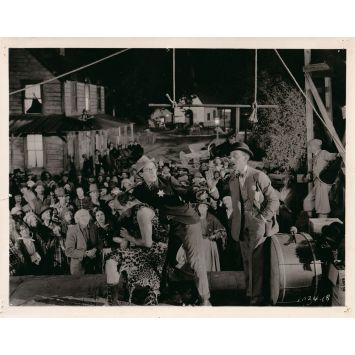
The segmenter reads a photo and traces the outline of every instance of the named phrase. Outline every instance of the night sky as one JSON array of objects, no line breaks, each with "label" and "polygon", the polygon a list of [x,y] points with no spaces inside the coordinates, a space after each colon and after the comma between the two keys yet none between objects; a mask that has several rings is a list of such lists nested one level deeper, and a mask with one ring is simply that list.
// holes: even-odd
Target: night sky
[{"label": "night sky", "polygon": [[[118,115],[138,121],[144,121],[149,115],[152,109],[148,107],[148,103],[169,103],[165,96],[168,92],[172,98],[172,50],[165,49],[133,49],[82,71],[77,74],[80,78],[89,77],[92,82],[102,84],[106,86],[107,108],[109,113],[114,102],[118,108]],[[251,104],[254,88],[254,63],[255,51],[250,49],[176,49],[176,97],[186,94],[199,93],[213,102],[203,103],[228,103]],[[342,50],[312,50],[312,63],[326,62],[332,65],[334,77],[333,82],[333,99],[335,105],[344,105],[345,95],[345,60],[346,52]],[[117,48],[111,49],[94,49],[72,48],[65,50],[66,70],[81,66],[121,50]],[[269,49],[264,50],[258,49],[258,72],[266,71],[271,75],[279,75],[285,80],[291,82],[288,74],[273,50]],[[304,50],[278,50],[302,87],[304,86],[304,78],[302,69],[304,64]],[[58,53],[57,49],[37,49],[47,56],[47,60],[50,64],[51,57],[47,53]],[[58,74],[65,70],[63,65]]]}]

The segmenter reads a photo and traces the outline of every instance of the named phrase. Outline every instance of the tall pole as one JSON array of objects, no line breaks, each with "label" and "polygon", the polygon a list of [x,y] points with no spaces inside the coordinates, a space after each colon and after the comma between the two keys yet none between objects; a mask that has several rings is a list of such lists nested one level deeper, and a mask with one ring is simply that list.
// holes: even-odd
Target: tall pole
[{"label": "tall pole", "polygon": [[[307,80],[305,80],[305,92],[307,96],[307,97],[310,101],[306,100],[306,120],[307,138],[307,142],[314,138],[313,115],[313,110],[311,104],[312,101],[313,103],[313,97],[311,91],[310,86]],[[310,172],[312,171],[312,154],[307,145],[307,171]],[[307,49],[304,51],[305,65],[305,66],[309,65],[311,61],[311,50]],[[312,190],[313,186],[312,182],[308,182],[308,189],[309,193]]]},{"label": "tall pole", "polygon": [[175,121],[175,109],[176,99],[176,95],[175,86],[176,88],[175,81],[175,48],[173,48],[173,80],[173,120],[172,120],[174,125]]},{"label": "tall pole", "polygon": [[332,81],[331,77],[325,77],[325,103],[327,112],[329,117],[332,122],[333,120],[333,112],[332,93]]}]

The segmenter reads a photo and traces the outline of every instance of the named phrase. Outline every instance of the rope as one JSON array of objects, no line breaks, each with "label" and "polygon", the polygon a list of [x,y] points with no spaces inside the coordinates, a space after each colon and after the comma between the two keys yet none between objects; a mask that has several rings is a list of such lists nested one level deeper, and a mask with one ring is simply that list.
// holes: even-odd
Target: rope
[{"label": "rope", "polygon": [[298,83],[296,79],[286,64],[277,50],[278,49],[274,49],[275,52],[284,66],[287,71],[295,83],[297,87],[302,94],[308,102],[312,108],[315,113],[321,121],[330,134],[339,152],[342,156],[343,160],[345,156],[345,150],[337,134],[334,129],[334,127],[329,127],[324,119],[318,112],[315,107],[313,103],[302,89]]},{"label": "rope", "polygon": [[254,95],[255,113],[255,118],[257,121],[257,91],[258,79],[257,75],[258,63],[258,52],[256,48],[255,50],[255,80]]},{"label": "rope", "polygon": [[252,110],[251,114],[249,117],[249,121],[252,123],[256,123],[258,122],[257,115],[257,89],[258,85],[257,70],[258,69],[257,62],[257,55],[258,57],[257,49],[255,49],[255,61],[254,80],[254,101],[252,105],[251,104]]},{"label": "rope", "polygon": [[176,89],[175,76],[175,70],[176,72],[175,65],[175,48],[173,48],[173,97],[174,107],[176,103],[176,94],[175,87]]},{"label": "rope", "polygon": [[123,53],[131,49],[132,48],[128,48],[121,50],[105,57],[85,65],[78,68],[52,78],[33,85],[27,86],[27,88],[20,89],[9,93],[9,95],[12,95],[26,90],[26,89],[40,85],[44,85],[45,84],[63,77],[73,73],[81,70],[99,63],[103,61]]}]

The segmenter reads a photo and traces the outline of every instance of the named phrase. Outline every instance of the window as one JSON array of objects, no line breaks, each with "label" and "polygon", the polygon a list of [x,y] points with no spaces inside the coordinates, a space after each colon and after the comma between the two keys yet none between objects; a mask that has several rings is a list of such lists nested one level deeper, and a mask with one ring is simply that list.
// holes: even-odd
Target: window
[{"label": "window", "polygon": [[211,114],[209,113],[207,113],[207,121],[210,121],[211,119]]},{"label": "window", "polygon": [[217,117],[217,113],[216,110],[213,110],[213,118],[216,118]]},{"label": "window", "polygon": [[77,87],[77,82],[71,82],[71,104],[72,112],[76,112],[75,113],[78,111],[78,104]]},{"label": "window", "polygon": [[28,155],[27,164],[28,168],[41,167],[43,167],[43,139],[42,135],[27,135],[27,149]]},{"label": "window", "polygon": [[90,111],[90,89],[89,84],[85,84],[85,109],[88,111]]},{"label": "window", "polygon": [[102,109],[101,101],[102,97],[101,94],[101,88],[99,85],[97,88],[97,111],[101,111]]},{"label": "window", "polygon": [[42,102],[41,87],[40,85],[28,84],[30,85],[25,85],[24,107],[24,113],[27,114],[41,114],[42,112]]}]

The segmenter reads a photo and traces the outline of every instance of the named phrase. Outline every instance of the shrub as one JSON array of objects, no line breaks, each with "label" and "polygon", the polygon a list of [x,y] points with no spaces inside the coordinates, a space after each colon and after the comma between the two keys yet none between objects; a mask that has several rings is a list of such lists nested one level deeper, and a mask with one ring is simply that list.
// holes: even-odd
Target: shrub
[{"label": "shrub", "polygon": [[264,108],[258,110],[258,122],[253,125],[250,141],[251,145],[257,144],[265,153],[264,160],[265,164],[270,166],[270,170],[287,173],[296,172],[305,169],[306,159],[306,129],[305,102],[303,96],[296,87],[278,77],[272,78],[264,72],[260,76],[258,91],[258,104],[263,103],[273,105],[278,105],[278,108]]}]

